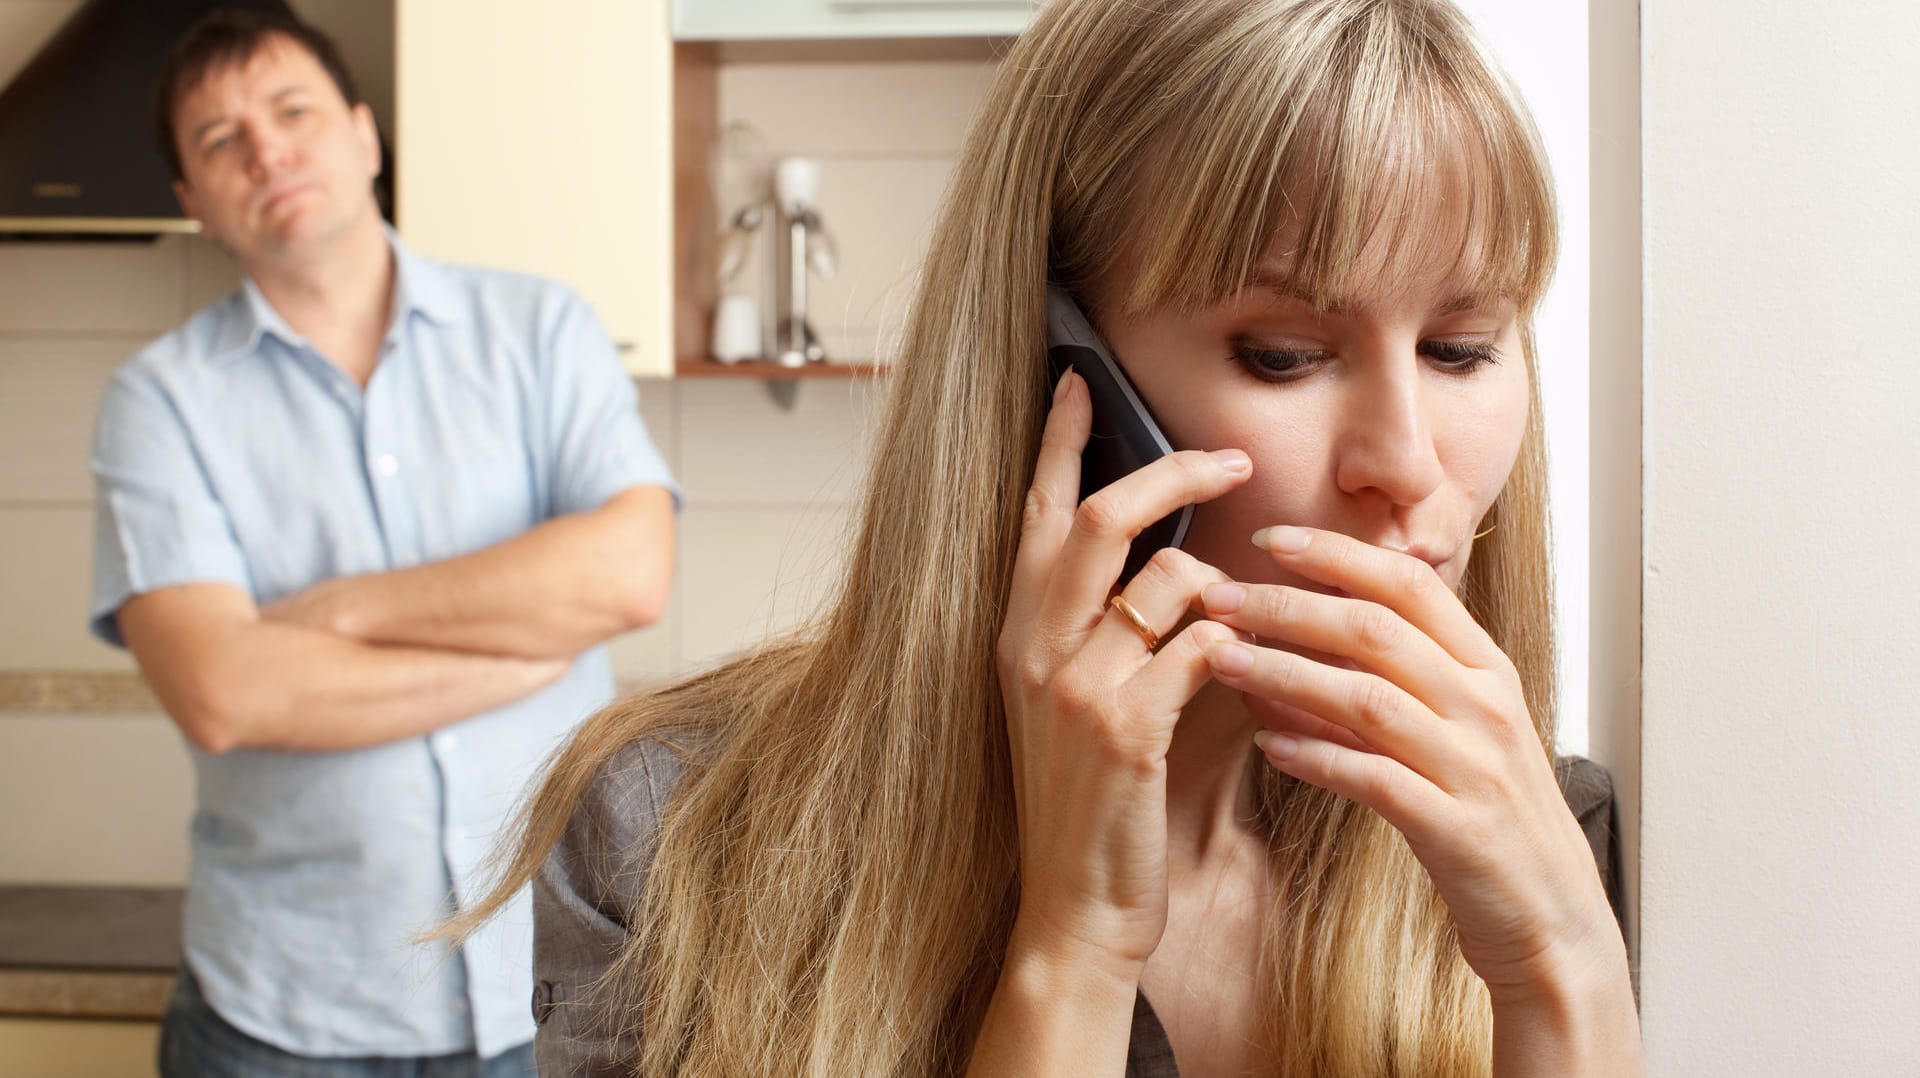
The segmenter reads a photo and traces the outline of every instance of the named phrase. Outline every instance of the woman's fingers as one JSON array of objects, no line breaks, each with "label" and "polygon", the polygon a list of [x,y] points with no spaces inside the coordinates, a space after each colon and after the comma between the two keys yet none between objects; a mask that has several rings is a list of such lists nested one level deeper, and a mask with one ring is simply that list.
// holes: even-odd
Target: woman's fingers
[{"label": "woman's fingers", "polygon": [[1074,513],[1071,528],[1051,565],[1040,621],[1058,634],[1083,636],[1094,628],[1126,560],[1131,541],[1153,523],[1187,505],[1211,500],[1243,484],[1251,474],[1251,460],[1239,449],[1210,452],[1182,451],[1160,458],[1089,496]]},{"label": "woman's fingers", "polygon": [[1295,734],[1260,731],[1254,738],[1270,765],[1287,774],[1373,809],[1418,847],[1439,839],[1452,815],[1453,800],[1430,781],[1389,756],[1364,752],[1327,740]]},{"label": "woman's fingers", "polygon": [[1284,526],[1265,529],[1254,538],[1282,568],[1309,579],[1341,589],[1349,595],[1389,607],[1463,664],[1489,670],[1511,666],[1504,653],[1469,613],[1431,564],[1415,556],[1373,545],[1337,532],[1301,527]]},{"label": "woman's fingers", "polygon": [[[1165,548],[1155,553],[1118,596],[1120,602],[1111,601],[1084,648],[1093,662],[1112,669],[1115,682],[1124,679],[1145,664],[1149,657],[1148,634],[1157,642],[1171,637],[1190,613],[1199,612],[1199,595],[1210,585],[1229,580],[1223,572],[1176,548]],[[1142,619],[1145,631],[1128,616],[1129,611]]]},{"label": "woman's fingers", "polygon": [[1034,475],[1023,510],[1022,533],[1014,564],[1007,622],[1024,623],[1037,613],[1061,546],[1071,528],[1079,497],[1081,459],[1091,428],[1091,403],[1083,381],[1078,374],[1070,371],[1058,382],[1044,427]]},{"label": "woman's fingers", "polygon": [[1332,741],[1363,752],[1375,752],[1375,748],[1349,730],[1293,705],[1250,694],[1243,693],[1242,698],[1251,716],[1267,730],[1277,733],[1290,733]]},{"label": "woman's fingers", "polygon": [[1392,757],[1413,770],[1430,777],[1461,774],[1464,762],[1452,731],[1432,711],[1401,688],[1372,673],[1337,668],[1284,651],[1245,644],[1235,640],[1210,645],[1206,653],[1216,679],[1229,687],[1292,706],[1345,728],[1379,754]]},{"label": "woman's fingers", "polygon": [[1215,678],[1208,655],[1214,646],[1237,641],[1238,635],[1228,627],[1200,619],[1188,625],[1162,644],[1141,669],[1123,684],[1120,691],[1125,710],[1134,717],[1131,721],[1155,723],[1152,732],[1162,753],[1181,712],[1199,691]]},{"label": "woman's fingers", "polygon": [[1282,641],[1331,656],[1344,657],[1400,686],[1441,715],[1449,715],[1473,704],[1464,689],[1460,662],[1391,607],[1373,601],[1322,594],[1293,586],[1228,583],[1210,584],[1203,593],[1203,607],[1208,617],[1265,640]]}]

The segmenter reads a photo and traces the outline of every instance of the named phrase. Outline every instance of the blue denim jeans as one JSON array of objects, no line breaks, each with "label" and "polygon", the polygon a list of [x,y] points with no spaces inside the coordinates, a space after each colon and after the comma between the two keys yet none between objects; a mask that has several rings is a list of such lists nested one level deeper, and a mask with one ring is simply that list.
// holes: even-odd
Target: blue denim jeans
[{"label": "blue denim jeans", "polygon": [[205,1000],[191,972],[183,965],[161,1025],[159,1067],[162,1078],[533,1078],[536,1072],[531,1042],[484,1060],[472,1052],[426,1057],[308,1057],[287,1052],[245,1034],[222,1019]]}]

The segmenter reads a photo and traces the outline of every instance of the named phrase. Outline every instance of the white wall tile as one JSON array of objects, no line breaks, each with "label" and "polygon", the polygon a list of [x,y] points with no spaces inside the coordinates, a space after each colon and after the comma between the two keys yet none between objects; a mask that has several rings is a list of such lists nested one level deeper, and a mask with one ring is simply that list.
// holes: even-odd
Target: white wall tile
[{"label": "white wall tile", "polygon": [[781,408],[759,381],[689,379],[677,384],[680,400],[681,479],[691,504],[808,507],[844,503],[855,497],[864,473],[870,423],[886,383],[849,379],[819,379],[799,382],[792,411]]},{"label": "white wall tile", "polygon": [[0,507],[0,669],[125,670],[134,668],[127,653],[95,641],[87,631],[93,542],[93,511],[91,507],[30,508]]},{"label": "white wall tile", "polygon": [[650,439],[665,459],[669,468],[679,477],[678,402],[675,383],[665,380],[641,379],[636,381],[640,415]]},{"label": "white wall tile", "polygon": [[185,297],[183,314],[195,312],[222,298],[240,286],[242,276],[236,263],[223,251],[210,241],[198,236],[189,236],[180,241],[184,249]]},{"label": "white wall tile", "polygon": [[[938,204],[953,163],[947,158],[830,160],[822,162],[821,217],[838,248],[839,268],[832,278],[813,282],[810,298],[815,325],[871,330],[895,329],[902,320],[924,256]],[[848,359],[874,359],[850,354]]]},{"label": "white wall tile", "polygon": [[168,237],[152,242],[64,243],[0,242],[0,333],[9,336],[60,334],[143,338],[157,336],[179,324],[184,313],[183,237]]},{"label": "white wall tile", "polygon": [[970,60],[937,62],[775,63],[729,63],[719,69],[719,103],[722,122],[744,121],[758,130],[768,151],[776,155],[867,156],[948,155],[962,144],[967,124],[996,67],[995,62]]},{"label": "white wall tile", "polygon": [[684,587],[681,597],[681,666],[688,672],[759,643],[817,613],[843,562],[849,513],[840,509],[791,510],[696,506],[687,511],[682,523]]},{"label": "white wall tile", "polygon": [[99,399],[114,370],[138,347],[132,342],[53,339],[16,339],[0,337],[0,505],[12,502],[53,502],[86,503],[94,496],[87,464]]},{"label": "white wall tile", "polygon": [[177,728],[162,715],[0,715],[0,817],[16,825],[0,829],[0,884],[20,883],[90,885],[171,886],[185,883],[194,782],[190,758]]},{"label": "white wall tile", "polygon": [[623,634],[608,642],[609,655],[616,679],[622,682],[661,682],[673,676],[680,670],[678,652],[681,597],[680,573],[676,571],[676,577],[666,613],[659,622],[640,630]]}]

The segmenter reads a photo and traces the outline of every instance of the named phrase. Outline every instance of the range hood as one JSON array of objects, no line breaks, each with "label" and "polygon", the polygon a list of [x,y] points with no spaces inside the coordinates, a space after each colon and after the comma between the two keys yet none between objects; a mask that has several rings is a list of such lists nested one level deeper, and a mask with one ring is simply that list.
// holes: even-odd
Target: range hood
[{"label": "range hood", "polygon": [[0,235],[9,238],[82,239],[150,239],[162,233],[197,231],[197,223],[182,216],[171,191],[170,175],[154,142],[151,114],[153,86],[172,43],[199,17],[222,5],[287,12],[286,4],[277,0],[237,3],[219,0],[87,0],[0,93]]}]

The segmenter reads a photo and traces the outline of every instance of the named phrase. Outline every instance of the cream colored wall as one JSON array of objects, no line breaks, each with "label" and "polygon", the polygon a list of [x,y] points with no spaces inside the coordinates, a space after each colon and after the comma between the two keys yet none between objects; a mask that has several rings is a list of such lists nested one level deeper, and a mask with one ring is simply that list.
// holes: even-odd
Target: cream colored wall
[{"label": "cream colored wall", "polygon": [[1645,565],[1641,931],[1644,1022],[1652,1074],[1681,1076],[1914,1075],[1920,1054],[1920,712],[1913,689],[1920,634],[1919,485],[1920,212],[1917,208],[1920,9],[1907,0],[1860,0],[1846,5],[1756,4],[1742,0],[1648,0],[1642,5],[1645,238]]},{"label": "cream colored wall", "polygon": [[[197,238],[175,237],[150,245],[0,244],[0,670],[132,670],[125,654],[92,641],[86,633],[93,495],[85,460],[98,396],[113,369],[132,352],[235,284],[226,258]],[[791,412],[777,406],[759,382],[686,381],[641,383],[643,418],[687,490],[674,599],[662,624],[614,641],[615,667],[623,678],[648,681],[699,667],[791,624],[810,609],[836,558],[865,459],[865,432],[880,383],[805,382]],[[818,292],[819,326],[839,356],[874,355],[918,252],[962,125],[988,69],[984,62],[731,64],[722,78],[722,114],[767,131],[779,150],[820,155],[825,163],[822,212],[840,242],[843,274]],[[163,715],[90,717],[0,714],[0,821],[0,882],[177,883],[184,879],[191,782],[189,757]],[[77,0],[0,0],[0,48],[11,48],[29,33],[44,38]],[[368,4],[313,1],[299,6],[315,16]],[[31,50],[18,48],[19,58],[0,69],[2,83]]]}]

